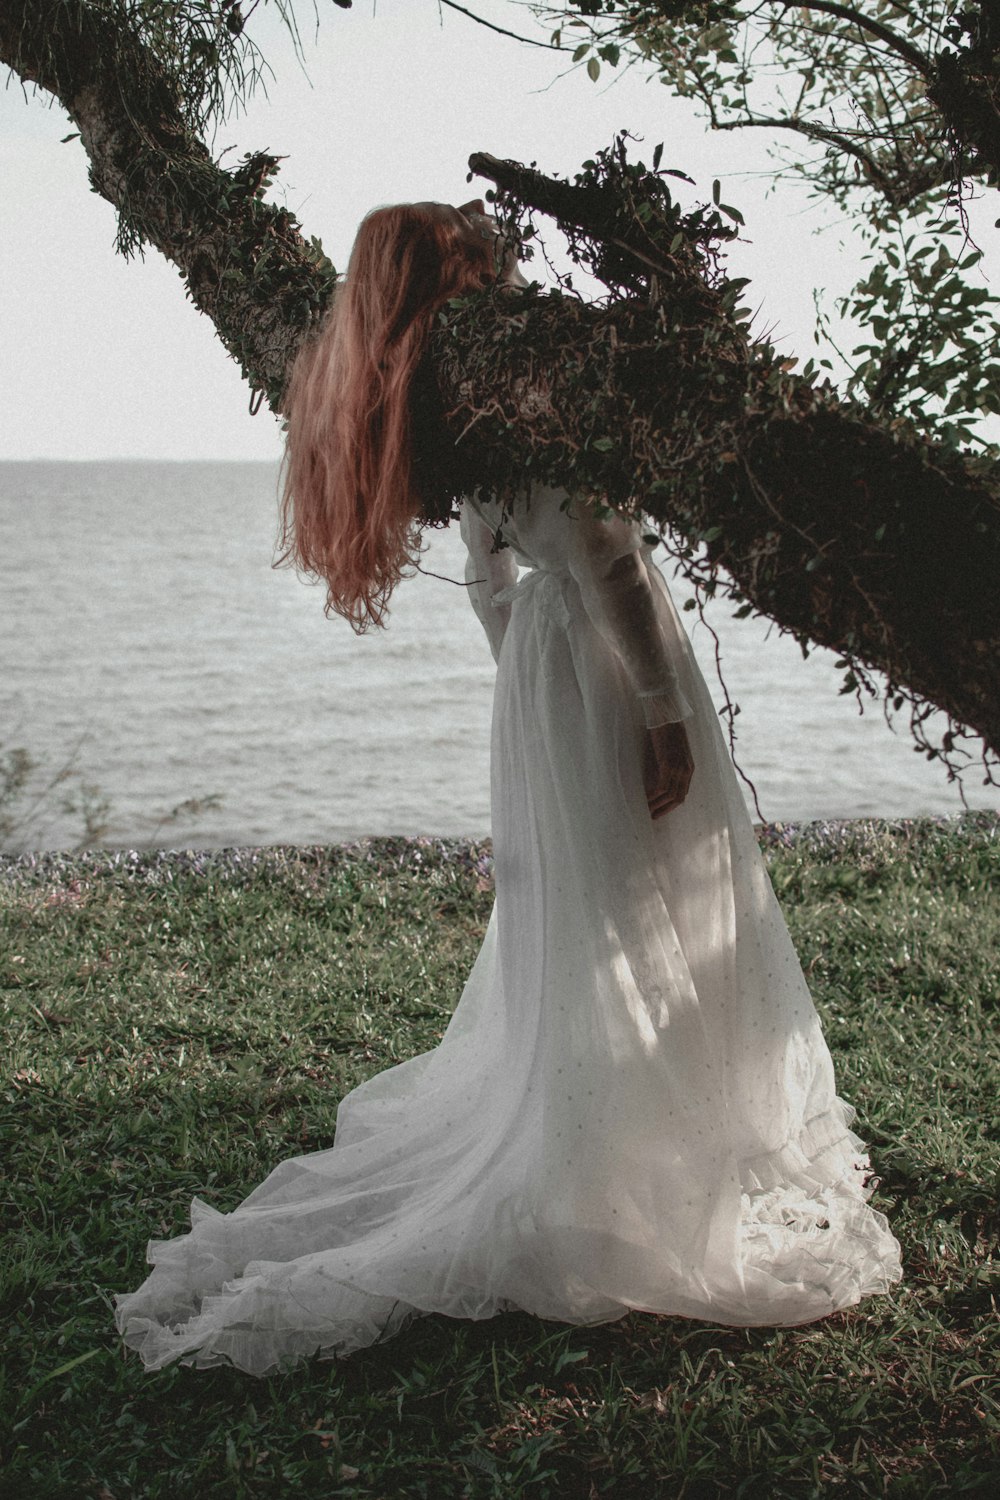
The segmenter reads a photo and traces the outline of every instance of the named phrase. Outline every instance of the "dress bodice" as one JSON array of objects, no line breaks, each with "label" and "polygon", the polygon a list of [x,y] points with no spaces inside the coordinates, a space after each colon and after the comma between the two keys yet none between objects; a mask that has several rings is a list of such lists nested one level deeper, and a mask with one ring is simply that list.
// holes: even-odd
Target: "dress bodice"
[{"label": "dress bodice", "polygon": [[[678,659],[688,648],[663,580],[654,566],[639,523],[558,490],[538,487],[509,511],[498,501],[471,496],[463,504],[462,532],[469,550],[467,577],[471,600],[497,658],[512,606],[533,601],[568,627],[574,599],[621,661],[630,680],[643,721],[649,727],[686,718],[691,710],[678,686]],[[519,583],[518,567],[531,570]],[[547,582],[549,578],[561,580],[558,588]]]},{"label": "dress bodice", "polygon": [[[465,501],[510,550],[519,567],[540,569],[548,572],[565,573],[570,569],[570,559],[579,549],[581,525],[594,527],[593,513],[586,502],[573,498],[564,490],[540,487],[532,491],[529,497],[508,510],[500,501],[473,496]],[[641,548],[641,529],[636,522],[614,515],[602,519],[598,524],[617,552],[622,554]]]}]

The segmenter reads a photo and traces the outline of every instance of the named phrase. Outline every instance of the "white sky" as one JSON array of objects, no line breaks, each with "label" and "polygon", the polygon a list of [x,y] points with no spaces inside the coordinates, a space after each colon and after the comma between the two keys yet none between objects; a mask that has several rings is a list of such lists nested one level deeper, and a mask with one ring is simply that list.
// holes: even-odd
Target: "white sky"
[{"label": "white sky", "polygon": [[[345,11],[321,1],[318,44],[307,43],[309,78],[304,77],[284,33],[266,9],[252,23],[277,75],[268,92],[220,130],[217,145],[234,147],[230,160],[265,147],[287,158],[271,195],[286,203],[342,267],[358,220],[375,203],[427,198],[462,202],[489,184],[466,185],[467,158],[474,149],[538,163],[543,170],[569,173],[626,125],[651,147],[665,141],[663,165],[681,167],[697,180],[699,199],[708,199],[716,175],[747,219],[746,239],[731,251],[733,273],[752,277],[763,326],[776,326],[783,348],[807,358],[812,351],[812,287],[847,290],[857,263],[838,227],[815,234],[822,217],[800,188],[784,187],[770,197],[765,135],[711,134],[688,107],[635,69],[591,83],[581,68],[567,72],[568,58],[502,38],[429,0],[380,0]],[[265,411],[251,419],[247,391],[209,324],[185,299],[178,273],[155,253],[127,263],[114,254],[115,217],[111,207],[90,190],[80,142],[59,143],[72,128],[61,110],[24,93],[16,82],[0,93],[0,174],[4,209],[0,249],[0,458],[276,458],[280,448],[275,420]],[[532,29],[531,16],[508,0],[473,0],[478,13],[520,31]]]}]

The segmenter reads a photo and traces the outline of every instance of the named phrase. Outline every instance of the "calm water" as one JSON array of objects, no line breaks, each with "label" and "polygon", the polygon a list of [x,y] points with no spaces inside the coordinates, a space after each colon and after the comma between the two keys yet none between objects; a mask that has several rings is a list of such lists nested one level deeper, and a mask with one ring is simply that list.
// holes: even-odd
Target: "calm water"
[{"label": "calm water", "polygon": [[[421,575],[399,588],[389,630],[357,639],[345,622],[324,619],[321,592],[270,566],[275,533],[276,471],[266,464],[0,464],[0,750],[23,745],[42,766],[33,783],[40,809],[9,847],[62,847],[78,838],[79,819],[58,807],[70,780],[45,795],[45,783],[65,767],[111,800],[106,843],[186,845],[332,841],[378,833],[483,834],[489,830],[488,750],[493,661],[461,587]],[[961,807],[955,790],[871,709],[862,719],[838,693],[830,653],[816,653],[804,662],[797,647],[756,620],[734,621],[720,604],[710,616],[723,641],[723,664],[732,697],[740,703],[738,754],[769,820],[955,812]],[[461,579],[464,552],[455,528],[434,536],[423,566]],[[182,801],[215,794],[221,805],[172,823],[163,821]],[[972,775],[967,792],[973,806],[1000,809],[1000,797]],[[696,625],[693,640],[710,684],[715,677],[711,639]],[[678,603],[690,592],[680,580],[673,587]]]}]

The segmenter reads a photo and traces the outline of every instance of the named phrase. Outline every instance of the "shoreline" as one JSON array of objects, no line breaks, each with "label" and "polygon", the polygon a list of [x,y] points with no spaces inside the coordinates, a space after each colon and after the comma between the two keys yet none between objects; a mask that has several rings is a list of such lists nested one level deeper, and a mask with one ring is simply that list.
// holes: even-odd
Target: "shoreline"
[{"label": "shoreline", "polygon": [[[180,875],[244,881],[306,866],[333,869],[344,864],[369,864],[374,875],[408,869],[414,872],[456,864],[482,880],[492,877],[492,839],[451,836],[372,836],[340,843],[301,845],[237,845],[203,849],[187,847],[144,849],[126,848],[0,853],[0,883],[42,884],[47,881],[121,875],[155,886]],[[970,811],[957,814],[899,818],[826,819],[773,822],[753,825],[765,859],[778,852],[794,850],[834,858],[868,859],[938,839],[957,838],[967,841],[1000,844],[1000,814],[987,811]]]}]

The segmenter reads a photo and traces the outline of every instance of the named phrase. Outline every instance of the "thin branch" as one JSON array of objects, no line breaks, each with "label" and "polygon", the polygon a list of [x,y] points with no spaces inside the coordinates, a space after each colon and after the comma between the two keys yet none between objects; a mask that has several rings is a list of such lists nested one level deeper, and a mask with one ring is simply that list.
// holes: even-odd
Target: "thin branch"
[{"label": "thin branch", "polygon": [[438,0],[439,4],[452,9],[471,19],[478,24],[494,32],[516,40],[523,44],[530,45],[549,50],[569,50],[553,42],[547,42],[527,37],[507,29],[487,20],[453,0]]},{"label": "thin branch", "polygon": [[858,159],[870,173],[888,197],[894,197],[892,182],[870,156],[846,136],[828,128],[805,121],[780,118],[753,118],[744,120],[724,121],[713,121],[713,128],[720,130],[733,130],[751,127],[786,129],[835,146]]},{"label": "thin branch", "polygon": [[725,719],[727,736],[731,758],[735,769],[751,793],[758,818],[763,825],[766,821],[760,803],[756,785],[743,769],[737,758],[736,745],[738,737],[735,726],[735,719],[739,711],[739,705],[733,703],[723,674],[721,641],[717,632],[705,616],[704,607],[699,597],[699,614],[700,622],[709,632],[713,641],[713,649],[716,674],[724,699],[724,706],[719,712],[721,717]]},{"label": "thin branch", "polygon": [[420,563],[414,564],[416,571],[425,576],[433,578],[459,587],[466,588],[485,583],[486,579],[461,580],[455,579],[426,568]]},{"label": "thin branch", "polygon": [[833,0],[779,0],[785,10],[796,9],[809,9],[825,13],[852,23],[880,39],[883,43],[909,62],[923,76],[929,79],[934,76],[934,68],[931,59],[891,28],[856,11],[851,7]]},{"label": "thin branch", "polygon": [[916,26],[922,26],[927,31],[933,33],[938,41],[942,41],[942,21],[948,17],[949,5],[935,7],[931,4],[927,4],[921,14],[899,0],[889,0],[895,10],[904,16]]},{"label": "thin branch", "polygon": [[[883,81],[883,73],[895,96],[895,102],[902,110],[905,118],[908,113],[907,103],[902,99],[890,73],[879,66],[881,60],[876,49],[866,36],[861,43],[867,58],[878,96],[883,108],[887,131],[893,145],[897,168],[903,166],[903,159],[900,143],[899,129]],[[864,114],[870,125],[874,128],[874,118]]]},{"label": "thin branch", "polygon": [[901,0],[889,0],[895,10],[905,16],[916,24],[919,19],[910,7],[902,3]]}]

